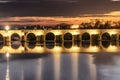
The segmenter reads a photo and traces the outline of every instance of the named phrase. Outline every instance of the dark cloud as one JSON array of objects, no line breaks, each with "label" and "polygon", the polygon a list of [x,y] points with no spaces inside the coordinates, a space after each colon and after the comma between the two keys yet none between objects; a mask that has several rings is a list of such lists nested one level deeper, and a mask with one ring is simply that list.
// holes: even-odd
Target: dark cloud
[{"label": "dark cloud", "polygon": [[17,16],[66,16],[64,17],[71,16],[78,16],[86,14],[102,14],[107,13],[113,11],[120,11],[120,2],[115,2],[108,0],[9,0],[9,2],[5,3],[0,3],[0,17]]}]

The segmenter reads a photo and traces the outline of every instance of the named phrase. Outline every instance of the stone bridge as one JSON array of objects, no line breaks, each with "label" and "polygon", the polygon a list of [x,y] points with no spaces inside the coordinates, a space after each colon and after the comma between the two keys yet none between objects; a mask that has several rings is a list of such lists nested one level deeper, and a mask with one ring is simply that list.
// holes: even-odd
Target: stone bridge
[{"label": "stone bridge", "polygon": [[63,41],[105,41],[103,40],[107,41],[116,40],[120,40],[120,30],[118,29],[83,29],[81,30],[77,29],[73,29],[71,30],[0,30],[0,41],[3,42],[18,41],[31,42],[29,41],[33,42],[32,41],[42,42],[49,41],[49,42],[54,41],[58,42]]}]

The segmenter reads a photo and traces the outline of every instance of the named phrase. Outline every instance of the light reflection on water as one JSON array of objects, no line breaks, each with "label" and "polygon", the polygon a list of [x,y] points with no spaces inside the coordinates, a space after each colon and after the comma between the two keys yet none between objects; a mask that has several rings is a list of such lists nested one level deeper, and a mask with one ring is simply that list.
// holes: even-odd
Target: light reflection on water
[{"label": "light reflection on water", "polygon": [[120,78],[120,62],[119,64],[120,55],[118,54],[110,54],[106,53],[94,54],[84,54],[73,53],[69,54],[51,54],[47,56],[44,56],[40,58],[32,59],[19,59],[11,60],[10,59],[9,64],[5,61],[1,61],[0,64],[0,80],[119,80]]},{"label": "light reflection on water", "polygon": [[[119,44],[118,42],[114,43],[110,42],[105,42],[104,47],[102,47],[102,43],[94,43],[89,44],[89,42],[78,43],[72,42],[72,45],[67,42],[67,44],[64,43],[60,44],[55,43],[49,44],[43,43],[45,44],[41,44],[35,43],[37,44],[32,43],[30,44],[26,43],[22,44],[17,42],[13,44],[9,43],[5,44],[3,42],[1,49],[1,50],[5,48],[6,51],[4,52],[11,53],[13,54],[10,57],[0,56],[0,80],[120,80],[120,58],[120,54],[115,52],[119,52]],[[23,53],[25,54],[30,52],[36,54],[37,53],[40,51],[41,54],[39,54],[40,56],[36,58],[23,58],[21,58],[25,56],[18,53]],[[22,56],[19,58],[11,58],[14,57],[18,57],[13,55],[17,54]],[[15,50],[13,46],[18,46],[19,43],[19,47],[16,49]],[[96,48],[97,52],[92,54],[91,53],[93,50],[93,53]],[[109,49],[114,49],[110,51],[113,53],[109,53]],[[42,53],[47,53],[47,55],[43,55]],[[47,52],[54,53],[52,54],[48,54]],[[13,50],[14,52],[13,52],[9,50]],[[86,51],[86,55],[85,53],[82,53]],[[95,46],[95,45],[99,45],[100,46]],[[34,56],[30,54],[33,57],[35,57]],[[82,51],[83,49],[83,52],[79,52]],[[3,52],[0,54],[2,55]]]},{"label": "light reflection on water", "polygon": [[46,43],[32,42],[28,42],[22,43],[15,41],[17,42],[1,43],[0,44],[0,51],[1,55],[3,53],[12,53],[10,54],[18,53],[16,54],[23,53],[42,53],[49,52],[54,53],[58,52],[56,53],[69,52],[75,53],[84,52],[120,52],[120,42],[118,41],[112,41],[114,42],[106,41],[91,42],[89,41],[76,42],[72,42],[68,41],[70,42],[54,43],[55,42],[50,43]]}]

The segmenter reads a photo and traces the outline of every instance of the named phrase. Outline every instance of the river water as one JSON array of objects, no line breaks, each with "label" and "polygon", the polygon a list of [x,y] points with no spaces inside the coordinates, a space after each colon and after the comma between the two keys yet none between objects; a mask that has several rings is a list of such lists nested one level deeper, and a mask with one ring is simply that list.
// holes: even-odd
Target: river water
[{"label": "river water", "polygon": [[116,42],[112,42],[106,41],[108,42],[99,42],[95,43],[91,42],[72,42],[54,43],[42,43],[42,44],[34,42],[35,43],[22,43],[22,44],[18,42],[6,43],[0,43],[0,80],[120,80],[120,65],[119,42],[115,41]]}]

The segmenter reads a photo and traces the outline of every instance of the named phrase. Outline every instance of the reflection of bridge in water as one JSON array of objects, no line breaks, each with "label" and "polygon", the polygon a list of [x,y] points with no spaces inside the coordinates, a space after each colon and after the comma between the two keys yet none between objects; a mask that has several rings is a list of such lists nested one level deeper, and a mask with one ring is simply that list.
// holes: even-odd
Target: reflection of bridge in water
[{"label": "reflection of bridge in water", "polygon": [[25,42],[32,41],[44,42],[47,41],[55,41],[57,42],[69,40],[70,41],[89,41],[89,40],[93,41],[97,41],[102,40],[100,41],[106,40],[110,40],[114,41],[116,40],[120,40],[120,30],[114,29],[87,29],[83,30],[75,29],[69,30],[70,29],[66,30],[0,30],[0,41],[5,41],[3,42],[7,41],[5,42],[10,41],[27,41]]},{"label": "reflection of bridge in water", "polygon": [[57,53],[70,52],[70,53],[74,52],[72,53],[89,52],[87,53],[92,52],[90,53],[95,52],[118,52],[120,51],[119,47],[120,49],[120,46],[119,41],[112,41],[114,42],[106,41],[102,41],[94,42],[86,41],[76,42],[72,41],[72,42],[70,41],[58,43],[52,42],[46,42],[42,43],[38,42],[40,43],[36,42],[26,42],[22,43],[18,41],[14,41],[14,42],[3,43],[2,41],[0,44],[0,51],[1,55],[3,53],[10,53],[15,54],[19,53],[17,54],[22,53],[39,53],[41,54],[46,52]]},{"label": "reflection of bridge in water", "polygon": [[[83,80],[87,79],[92,80],[105,80],[107,79],[112,80],[116,80],[116,76],[118,80],[119,78],[120,80],[119,73],[120,62],[119,64],[120,57],[119,54],[103,54],[105,53],[91,55],[87,54],[76,54],[74,53],[85,52],[113,52],[119,52],[120,50],[120,41],[119,43],[120,38],[119,34],[119,30],[109,30],[105,29],[107,30],[67,30],[69,31],[61,30],[44,30],[46,31],[38,30],[18,30],[0,31],[1,35],[0,36],[0,42],[1,40],[0,47],[0,54],[5,53],[17,54],[26,53],[42,53],[47,52],[56,53],[48,57],[39,59],[23,60],[14,61],[8,62],[7,67],[6,69],[6,64],[2,63],[1,64],[0,66],[2,69],[0,73],[0,79],[3,80],[5,79],[5,74],[11,75],[6,77],[6,78],[11,79],[18,79],[25,80],[23,79],[29,80],[27,79],[38,80],[44,79],[49,80],[65,80],[63,79],[72,80],[78,80],[82,79]],[[67,52],[72,54],[68,54],[62,55],[57,53],[62,53],[63,52]],[[19,41],[23,41],[22,43]],[[29,77],[28,79],[28,75],[30,75]],[[51,41],[53,42],[48,42]]]}]

